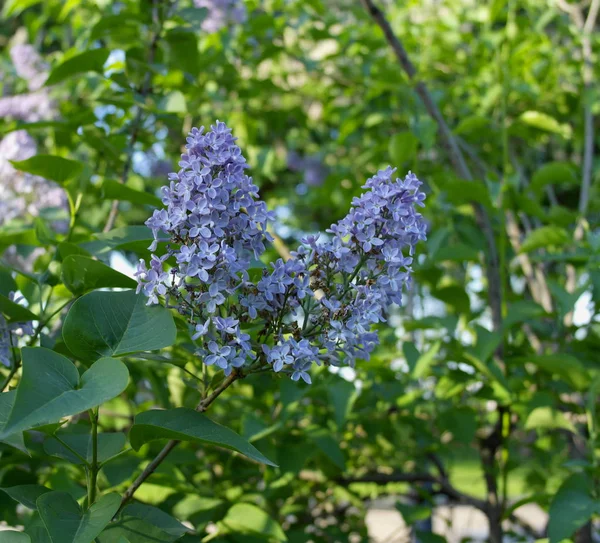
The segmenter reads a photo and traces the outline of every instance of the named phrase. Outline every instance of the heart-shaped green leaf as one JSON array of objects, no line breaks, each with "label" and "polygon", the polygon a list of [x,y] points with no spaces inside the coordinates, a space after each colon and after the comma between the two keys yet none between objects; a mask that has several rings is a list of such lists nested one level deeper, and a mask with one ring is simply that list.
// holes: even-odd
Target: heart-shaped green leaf
[{"label": "heart-shaped green leaf", "polygon": [[26,485],[19,485],[1,489],[14,500],[20,503],[27,508],[35,510],[37,507],[36,502],[39,497],[44,494],[52,490],[42,485],[34,484],[28,484]]},{"label": "heart-shaped green leaf", "polygon": [[[10,391],[0,394],[0,432],[5,426],[15,401],[16,393],[15,389]],[[29,454],[25,446],[22,432],[16,432],[14,433],[0,438],[0,442],[1,442],[16,448],[27,454]]]},{"label": "heart-shaped green leaf", "polygon": [[36,155],[26,160],[20,161],[11,161],[13,165],[17,170],[50,179],[60,184],[62,184],[78,176],[83,169],[83,163],[58,156],[48,155]]},{"label": "heart-shaped green leaf", "polygon": [[[75,464],[82,464],[81,456],[89,462],[93,461],[92,436],[89,434],[70,434],[62,433],[59,435],[61,442],[54,437],[48,438],[44,443],[44,449],[47,454],[61,458]],[[126,440],[125,434],[121,433],[100,433],[97,437],[97,458],[98,462],[103,462],[119,453],[124,447]],[[71,451],[75,451],[81,457],[79,457]]]},{"label": "heart-shaped green leaf", "polygon": [[230,429],[214,422],[204,415],[192,409],[186,408],[176,408],[167,410],[152,410],[144,412],[136,416],[134,424],[130,432],[130,441],[133,448],[137,450],[145,443],[157,439],[174,439],[202,443],[210,443],[234,450],[258,462],[273,466],[277,466],[267,458],[251,444]]},{"label": "heart-shaped green leaf", "polygon": [[16,396],[5,425],[0,431],[0,440],[14,433],[43,425],[57,422],[63,417],[79,413],[101,404],[117,396],[126,388],[128,381],[128,370],[122,362],[109,358],[102,358],[92,365],[80,378],[78,370],[71,361],[56,352],[41,348],[22,348],[23,374],[16,392]]},{"label": "heart-shaped green leaf", "polygon": [[50,492],[38,497],[37,505],[40,516],[48,532],[52,543],[91,543],[98,536],[111,520],[116,513],[120,505],[121,499],[119,495],[115,493],[107,494],[96,501],[87,511],[83,512],[78,504],[71,495],[65,492]]},{"label": "heart-shaped green leaf", "polygon": [[110,287],[125,288],[135,288],[136,282],[132,279],[97,260],[86,256],[78,255],[69,255],[63,260],[62,269],[62,280],[66,287],[73,293],[78,294],[91,290]]},{"label": "heart-shaped green leaf", "polygon": [[75,302],[66,317],[63,329],[63,338],[70,351],[83,360],[93,360],[103,356],[119,356],[131,353],[159,349],[172,345],[176,338],[176,329],[171,313],[160,305],[148,306],[146,297],[133,291],[112,292],[96,291],[84,296]]}]

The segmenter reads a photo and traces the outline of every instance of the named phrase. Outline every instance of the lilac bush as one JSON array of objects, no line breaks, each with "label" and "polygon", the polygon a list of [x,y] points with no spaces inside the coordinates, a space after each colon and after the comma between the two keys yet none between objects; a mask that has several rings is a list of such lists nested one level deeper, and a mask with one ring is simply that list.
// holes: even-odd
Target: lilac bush
[{"label": "lilac bush", "polygon": [[[379,340],[373,326],[385,321],[385,312],[390,304],[402,304],[402,289],[409,285],[412,259],[416,242],[425,239],[425,223],[416,208],[423,205],[425,194],[419,191],[420,182],[412,172],[403,179],[393,179],[394,170],[390,167],[380,171],[365,184],[366,192],[353,200],[351,209],[346,217],[329,228],[321,243],[319,236],[308,236],[289,261],[279,259],[266,267],[259,260],[271,238],[266,228],[273,215],[259,198],[257,188],[244,172],[248,166],[228,127],[218,121],[206,135],[203,128],[193,129],[187,140],[186,153],[181,156],[180,171],[169,175],[170,184],[163,188],[162,200],[167,209],[156,210],[146,224],[152,229],[155,240],[149,249],[156,251],[161,231],[169,235],[166,253],[160,256],[153,254],[149,264],[140,259],[137,272],[139,287],[154,304],[162,296],[190,320],[198,354],[205,364],[219,366],[228,376],[234,369],[246,366],[250,372],[268,369],[289,374],[292,379],[310,382],[309,370],[313,364],[353,365],[356,359],[367,359]],[[174,260],[177,264],[167,271],[166,260]]]}]

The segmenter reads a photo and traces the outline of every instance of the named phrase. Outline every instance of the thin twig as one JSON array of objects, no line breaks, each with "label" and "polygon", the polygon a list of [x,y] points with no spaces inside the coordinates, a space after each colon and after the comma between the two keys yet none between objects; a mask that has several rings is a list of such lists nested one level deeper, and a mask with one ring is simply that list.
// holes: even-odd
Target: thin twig
[{"label": "thin twig", "polygon": [[[375,23],[381,28],[399,63],[408,76],[413,81],[415,91],[422,101],[429,115],[437,124],[442,143],[446,148],[450,159],[458,176],[463,179],[469,181],[474,180],[465,160],[463,154],[437,105],[424,82],[417,79],[417,71],[410,59],[402,43],[394,32],[382,11],[370,0],[360,0]],[[502,286],[497,247],[492,224],[483,206],[474,202],[473,204],[476,220],[486,239],[487,245],[487,259],[486,274],[488,285],[488,292],[494,331],[500,331],[502,327]]]},{"label": "thin twig", "polygon": [[335,480],[339,485],[346,486],[355,483],[369,483],[384,484],[400,482],[413,483],[429,483],[439,485],[440,489],[440,493],[459,503],[472,506],[482,511],[486,510],[487,505],[484,501],[469,495],[463,493],[454,488],[447,479],[435,476],[429,473],[400,473],[397,472],[389,474],[375,473],[357,477],[342,477]]}]

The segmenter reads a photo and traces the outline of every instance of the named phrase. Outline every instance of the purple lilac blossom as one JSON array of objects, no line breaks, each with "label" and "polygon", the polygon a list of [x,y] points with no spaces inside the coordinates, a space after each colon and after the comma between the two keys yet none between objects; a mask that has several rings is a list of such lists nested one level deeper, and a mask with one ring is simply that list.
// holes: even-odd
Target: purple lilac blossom
[{"label": "purple lilac blossom", "polygon": [[30,91],[35,91],[41,88],[48,76],[48,65],[43,61],[38,53],[32,45],[28,44],[16,44],[10,50],[10,55],[14,66],[18,76],[22,78],[28,82],[28,87]]},{"label": "purple lilac blossom", "polygon": [[28,213],[34,216],[38,215],[43,208],[67,208],[67,199],[65,191],[58,185],[41,177],[23,173],[16,170],[10,161],[23,161],[37,154],[37,146],[35,140],[24,130],[10,132],[0,142],[0,188],[0,225]]},{"label": "purple lilac blossom", "polygon": [[[238,318],[231,313],[230,300],[233,295],[244,290],[252,261],[258,259],[265,249],[265,243],[273,240],[266,230],[268,220],[272,220],[272,214],[267,211],[266,204],[258,199],[258,189],[244,172],[248,166],[228,127],[218,120],[208,133],[204,134],[204,128],[192,130],[187,138],[186,153],[181,156],[179,173],[169,175],[170,185],[162,188],[162,199],[167,209],[157,210],[146,223],[154,233],[155,241],[150,248],[156,250],[160,231],[169,235],[172,244],[163,257],[152,256],[149,269],[144,261],[140,261],[137,272],[139,287],[149,298],[149,303],[157,303],[159,294],[176,298],[182,311],[192,314],[195,328],[194,337],[200,345],[198,352],[206,364],[219,366],[228,374],[247,360],[254,357],[248,335],[242,332]],[[169,274],[162,269],[165,259],[171,256],[175,258],[177,265]]]},{"label": "purple lilac blossom", "polygon": [[[222,368],[226,374],[244,365],[254,368],[271,367],[274,372],[286,372],[294,380],[311,381],[309,371],[313,364],[354,365],[356,359],[368,359],[379,340],[373,326],[385,321],[385,312],[392,303],[401,304],[403,287],[409,286],[412,259],[417,242],[426,238],[425,222],[415,207],[422,206],[426,195],[419,191],[420,182],[412,172],[403,179],[393,179],[393,168],[381,170],[365,184],[366,193],[354,199],[349,214],[328,230],[329,239],[320,244],[317,236],[307,237],[289,261],[277,260],[257,276],[249,274],[251,258],[258,259],[270,238],[266,232],[267,222],[273,218],[258,198],[257,189],[243,172],[246,164],[227,127],[218,121],[209,133],[194,129],[188,138],[187,153],[182,156],[180,173],[169,175],[170,185],[163,188],[163,201],[167,208],[156,212],[147,222],[158,241],[160,231],[169,234],[171,243],[164,257],[151,256],[150,268],[141,260],[137,271],[139,287],[149,298],[149,303],[158,303],[158,295],[176,299],[180,312],[188,317],[194,330],[192,338],[200,344],[198,352],[206,364]],[[179,265],[168,272],[164,271],[164,262],[171,255]],[[260,330],[253,338],[243,330],[252,325]]]},{"label": "purple lilac blossom", "polygon": [[246,21],[247,17],[246,9],[242,0],[194,0],[195,6],[199,8],[207,8],[208,12],[206,17],[202,23],[201,27],[203,31],[210,33],[218,32],[222,28],[232,23],[237,24],[242,24]]}]

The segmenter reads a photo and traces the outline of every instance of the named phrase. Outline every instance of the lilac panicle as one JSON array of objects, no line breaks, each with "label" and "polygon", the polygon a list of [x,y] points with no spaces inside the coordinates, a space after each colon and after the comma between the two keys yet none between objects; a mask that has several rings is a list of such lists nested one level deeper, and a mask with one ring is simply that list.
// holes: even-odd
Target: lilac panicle
[{"label": "lilac panicle", "polygon": [[34,91],[40,89],[48,77],[48,65],[42,59],[34,47],[29,44],[17,44],[10,48],[10,56],[18,76],[26,80],[30,91]]},{"label": "lilac panicle", "polygon": [[[248,166],[227,125],[218,121],[207,134],[203,128],[192,130],[187,139],[186,152],[181,157],[179,173],[169,175],[170,185],[163,188],[162,197],[165,209],[157,210],[146,223],[154,233],[155,241],[150,248],[156,250],[160,232],[168,234],[171,244],[164,257],[152,256],[149,269],[144,261],[140,261],[137,272],[139,287],[149,298],[149,303],[157,303],[159,294],[176,298],[180,307],[193,316],[196,338],[201,344],[198,353],[204,357],[204,363],[217,365],[228,373],[240,366],[252,355],[248,336],[241,331],[238,320],[231,315],[230,298],[244,287],[249,278],[248,271],[253,261],[258,259],[265,250],[265,243],[273,240],[266,230],[268,221],[274,219],[264,203],[258,199],[258,189],[244,172]],[[163,269],[163,263],[168,256],[175,258],[176,266],[167,274]],[[225,327],[220,320],[222,312],[229,312]]]},{"label": "lilac panicle", "polygon": [[[394,181],[392,168],[381,170],[365,184],[366,193],[354,199],[348,215],[327,230],[327,239],[320,243],[318,237],[308,237],[288,261],[279,259],[260,271],[252,268],[252,261],[258,259],[271,239],[266,230],[267,222],[273,219],[249,177],[243,173],[247,165],[228,128],[218,121],[209,133],[194,128],[187,140],[187,152],[182,156],[179,173],[169,175],[170,185],[163,188],[164,209],[156,211],[146,224],[153,230],[155,240],[150,249],[156,249],[161,231],[170,236],[166,254],[160,257],[153,254],[149,266],[142,260],[137,270],[139,287],[149,298],[149,303],[158,303],[158,296],[176,300],[179,311],[187,316],[193,328],[192,338],[199,346],[197,352],[206,364],[221,368],[228,374],[244,365],[257,369],[270,367],[275,372],[287,372],[293,380],[311,381],[309,371],[313,364],[353,365],[356,359],[367,359],[379,341],[373,326],[385,321],[386,309],[392,304],[402,304],[402,289],[409,286],[412,260],[416,243],[425,238],[425,222],[416,209],[423,204],[425,196],[419,189],[421,183],[413,173]],[[169,272],[165,271],[165,261],[170,257],[177,263]],[[246,331],[251,325],[260,331],[252,337]]]}]

